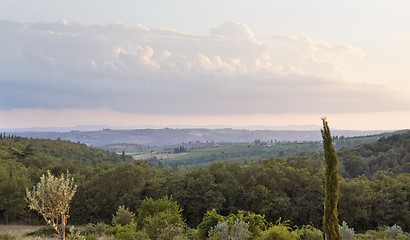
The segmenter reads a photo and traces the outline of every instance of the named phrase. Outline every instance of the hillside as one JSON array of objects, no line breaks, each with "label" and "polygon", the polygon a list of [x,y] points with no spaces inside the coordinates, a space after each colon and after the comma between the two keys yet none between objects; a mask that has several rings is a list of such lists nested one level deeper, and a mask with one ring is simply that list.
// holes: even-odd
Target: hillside
[{"label": "hillside", "polygon": [[114,153],[107,152],[99,149],[88,147],[87,145],[79,143],[75,143],[65,140],[31,139],[20,137],[15,137],[11,138],[7,137],[2,137],[0,140],[0,159],[14,159],[26,165],[38,165],[39,168],[52,165],[58,162],[81,162],[81,164],[88,166],[95,166],[104,162],[111,162],[116,163],[133,160],[128,156],[120,156]]},{"label": "hillside", "polygon": [[[281,130],[239,130],[227,128],[223,129],[176,129],[166,128],[164,129],[146,129],[124,130],[118,130],[106,129],[98,131],[81,131],[59,132],[8,132],[7,134],[30,138],[53,139],[60,139],[84,143],[90,146],[99,146],[112,144],[127,143],[137,144],[151,146],[164,146],[192,142],[232,142],[239,143],[252,142],[258,139],[262,141],[274,140],[283,142],[290,141],[317,141],[321,140],[320,131],[303,131]],[[333,130],[333,135],[349,137],[379,134],[386,131],[361,131]]]},{"label": "hillside", "polygon": [[359,145],[355,147],[341,149],[338,153],[341,162],[343,166],[344,173],[346,177],[356,177],[362,174],[369,176],[373,175],[379,171],[387,171],[395,173],[410,173],[410,131],[400,134],[396,134],[389,137],[383,137],[373,143]]},{"label": "hillside", "polygon": [[[145,155],[150,162],[154,164],[171,166],[172,167],[184,167],[188,166],[193,167],[204,166],[216,161],[237,161],[242,162],[259,161],[273,157],[284,159],[290,161],[296,159],[303,158],[312,160],[321,159],[321,153],[323,149],[321,141],[293,142],[264,142],[255,141],[250,143],[203,144],[199,143],[183,144],[174,147],[183,147],[185,154],[172,157],[163,158],[162,155],[164,153],[168,154],[173,152],[171,148]],[[380,134],[367,136],[353,137],[341,137],[335,136],[334,139],[335,148],[338,150],[348,147],[353,147],[364,144],[370,144],[377,141],[381,138],[385,138],[395,134],[403,133],[402,130],[397,132]],[[115,150],[122,150],[137,153],[143,150],[136,146],[133,148],[129,145],[122,148],[118,148]],[[142,158],[138,154],[138,159]]]},{"label": "hillside", "polygon": [[[144,199],[149,198],[157,199],[164,196],[171,196],[181,206],[184,219],[190,228],[195,228],[202,220],[207,211],[213,209],[224,215],[235,214],[240,210],[249,211],[266,216],[267,221],[274,222],[281,218],[299,227],[309,224],[320,227],[322,222],[323,200],[323,172],[320,152],[313,152],[295,155],[288,161],[272,158],[261,161],[243,164],[236,162],[213,162],[206,166],[197,168],[187,168],[182,171],[173,171],[168,168],[158,168],[150,166],[146,161],[130,161],[129,157],[115,154],[63,140],[48,140],[15,137],[0,139],[0,218],[5,221],[26,223],[29,213],[25,199],[25,189],[31,187],[38,182],[39,177],[48,170],[57,175],[68,171],[74,176],[78,189],[71,203],[71,224],[82,224],[104,222],[109,223],[118,206],[125,205],[134,213]],[[395,168],[384,168],[388,163],[381,165],[379,172],[370,177],[345,178],[341,177],[340,193],[341,198],[339,210],[341,221],[346,221],[357,230],[375,229],[379,226],[390,226],[396,223],[408,231],[410,227],[408,221],[409,217],[408,184],[410,180],[408,173],[394,173]],[[408,156],[408,141],[410,133],[382,138],[376,142],[352,148],[360,152],[360,147],[371,151],[377,156],[384,153],[406,151],[404,156]],[[37,224],[43,220],[32,212],[31,221]],[[245,154],[248,145],[235,147],[246,147],[238,153]],[[227,146],[216,149],[227,151]],[[312,161],[312,157],[316,156],[316,160]]]}]

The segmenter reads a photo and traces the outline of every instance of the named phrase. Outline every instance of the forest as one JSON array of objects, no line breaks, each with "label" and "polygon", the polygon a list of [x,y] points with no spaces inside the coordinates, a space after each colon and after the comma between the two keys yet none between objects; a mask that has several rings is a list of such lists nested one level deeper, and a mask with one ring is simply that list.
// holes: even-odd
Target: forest
[{"label": "forest", "polygon": [[[56,176],[69,172],[73,177],[78,188],[70,204],[70,214],[69,225],[106,224],[105,231],[114,234],[123,231],[122,227],[133,224],[132,231],[135,237],[127,239],[143,239],[146,235],[153,239],[163,239],[150,234],[149,223],[164,219],[166,215],[177,216],[177,226],[175,233],[182,238],[205,239],[218,227],[223,229],[223,223],[231,231],[241,224],[245,224],[250,238],[271,239],[263,237],[275,228],[285,229],[290,235],[297,232],[299,238],[282,238],[286,239],[316,239],[303,237],[303,231],[320,231],[322,225],[324,185],[324,167],[323,154],[316,152],[299,153],[281,158],[277,156],[259,160],[241,162],[229,161],[218,161],[199,167],[174,168],[153,166],[147,161],[136,161],[124,154],[118,154],[89,147],[84,144],[59,139],[55,140],[33,139],[2,135],[0,141],[0,218],[3,224],[45,224],[36,212],[30,211],[25,200],[26,188],[31,189],[48,170]],[[378,239],[365,237],[368,232],[398,226],[403,234],[410,231],[410,131],[381,138],[377,142],[339,149],[340,194],[338,210],[341,225],[363,235],[361,239]],[[154,209],[162,204],[173,210],[163,212],[165,215],[158,219],[152,217],[144,218],[145,211]],[[134,216],[132,221],[127,224],[116,226],[114,219],[122,214]]]}]

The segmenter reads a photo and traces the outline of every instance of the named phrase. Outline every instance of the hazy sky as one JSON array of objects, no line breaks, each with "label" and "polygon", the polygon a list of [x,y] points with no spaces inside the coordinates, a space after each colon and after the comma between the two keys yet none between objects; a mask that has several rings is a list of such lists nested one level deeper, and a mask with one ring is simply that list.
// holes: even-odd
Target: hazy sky
[{"label": "hazy sky", "polygon": [[215,1],[175,0],[171,1],[103,0],[40,0],[0,0],[0,128],[39,127],[64,127],[80,125],[105,125],[129,127],[148,126],[278,126],[311,124],[320,125],[322,116],[327,116],[331,127],[346,129],[397,129],[410,128],[410,29],[410,1],[349,0],[341,1],[274,1],[270,0],[246,1],[239,0]]}]

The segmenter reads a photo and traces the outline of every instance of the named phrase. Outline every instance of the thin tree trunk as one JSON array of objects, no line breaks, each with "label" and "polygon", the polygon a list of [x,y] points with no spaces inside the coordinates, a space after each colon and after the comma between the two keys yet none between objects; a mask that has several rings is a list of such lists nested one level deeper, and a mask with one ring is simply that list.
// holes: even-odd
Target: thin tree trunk
[{"label": "thin tree trunk", "polygon": [[66,223],[67,221],[65,216],[63,214],[62,216],[62,220],[61,224],[62,228],[62,233],[61,240],[65,240],[65,233]]}]

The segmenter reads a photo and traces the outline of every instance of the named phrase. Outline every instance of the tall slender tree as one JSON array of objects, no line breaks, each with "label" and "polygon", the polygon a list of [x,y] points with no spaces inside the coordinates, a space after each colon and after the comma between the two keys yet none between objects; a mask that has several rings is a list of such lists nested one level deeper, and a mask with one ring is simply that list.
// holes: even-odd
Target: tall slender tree
[{"label": "tall slender tree", "polygon": [[325,190],[324,209],[323,226],[324,240],[341,240],[342,238],[340,234],[338,215],[337,209],[339,193],[339,181],[337,165],[338,164],[338,160],[336,152],[332,142],[332,138],[328,124],[326,118],[322,118],[323,125],[323,129],[321,131],[323,140],[323,144],[325,160]]}]

